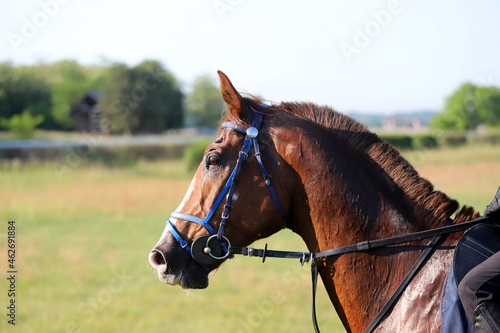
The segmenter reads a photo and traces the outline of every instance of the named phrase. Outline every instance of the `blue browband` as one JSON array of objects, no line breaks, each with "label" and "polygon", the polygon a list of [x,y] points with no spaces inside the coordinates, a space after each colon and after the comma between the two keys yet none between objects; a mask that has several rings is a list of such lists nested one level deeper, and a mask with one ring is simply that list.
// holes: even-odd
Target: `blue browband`
[{"label": "blue browband", "polygon": [[[285,214],[280,204],[276,193],[272,185],[267,172],[263,163],[257,138],[260,127],[263,117],[263,113],[256,113],[249,128],[244,127],[230,122],[224,122],[220,128],[229,128],[237,131],[246,134],[236,165],[222,190],[207,215],[204,219],[190,215],[178,212],[171,213],[170,217],[195,223],[202,225],[211,235],[206,242],[205,253],[215,259],[223,259],[231,255],[228,248],[230,244],[229,240],[224,236],[225,225],[229,217],[229,213],[237,181],[242,165],[248,158],[250,149],[253,145],[257,162],[272,196],[280,213],[283,223],[282,227],[286,228],[286,221]],[[169,218],[166,223],[173,236],[186,251],[197,261],[189,244],[182,236]],[[221,218],[221,223],[217,232],[209,222],[222,201],[226,195],[226,201]],[[212,238],[217,238],[221,245],[225,255],[218,257],[213,255],[208,245]],[[211,270],[205,265],[198,262],[208,274]]]}]

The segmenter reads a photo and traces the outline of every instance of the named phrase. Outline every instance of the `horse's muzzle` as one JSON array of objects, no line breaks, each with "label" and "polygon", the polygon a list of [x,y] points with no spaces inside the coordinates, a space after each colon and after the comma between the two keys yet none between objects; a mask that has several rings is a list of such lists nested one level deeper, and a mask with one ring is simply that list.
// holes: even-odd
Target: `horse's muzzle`
[{"label": "horse's muzzle", "polygon": [[163,251],[156,246],[149,255],[149,262],[158,271],[158,277],[161,281],[170,285],[179,285],[185,289],[202,289],[208,287],[208,275],[199,264],[195,262],[192,258],[186,255],[185,251],[179,251],[175,249],[168,252]]}]

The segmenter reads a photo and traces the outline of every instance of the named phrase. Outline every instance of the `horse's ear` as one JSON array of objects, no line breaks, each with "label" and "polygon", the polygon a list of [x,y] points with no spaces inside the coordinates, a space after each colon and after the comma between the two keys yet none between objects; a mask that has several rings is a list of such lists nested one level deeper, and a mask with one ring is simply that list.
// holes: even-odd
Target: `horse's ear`
[{"label": "horse's ear", "polygon": [[236,89],[234,87],[228,77],[222,72],[218,70],[218,74],[220,78],[220,86],[223,100],[224,100],[227,106],[228,113],[240,119],[246,119],[244,114],[246,110],[243,99]]}]

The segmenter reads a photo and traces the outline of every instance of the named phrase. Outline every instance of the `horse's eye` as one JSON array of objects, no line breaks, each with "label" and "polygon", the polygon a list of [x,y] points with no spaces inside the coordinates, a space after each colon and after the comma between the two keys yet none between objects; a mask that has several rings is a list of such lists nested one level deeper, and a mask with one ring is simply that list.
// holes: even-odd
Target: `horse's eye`
[{"label": "horse's eye", "polygon": [[219,164],[221,160],[219,156],[215,155],[210,155],[207,160],[207,164],[210,166],[214,166]]}]

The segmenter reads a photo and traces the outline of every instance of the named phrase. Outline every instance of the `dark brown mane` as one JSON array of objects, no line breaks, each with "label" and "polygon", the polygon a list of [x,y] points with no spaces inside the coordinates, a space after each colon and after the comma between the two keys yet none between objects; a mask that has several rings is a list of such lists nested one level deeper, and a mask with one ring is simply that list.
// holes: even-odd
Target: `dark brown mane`
[{"label": "dark brown mane", "polygon": [[[423,206],[427,211],[432,212],[437,219],[442,220],[451,216],[459,207],[458,202],[450,198],[442,192],[435,190],[432,184],[426,179],[420,176],[410,164],[394,147],[374,133],[369,131],[366,126],[348,116],[338,112],[327,106],[320,106],[310,103],[283,102],[279,106],[283,111],[314,123],[330,131],[334,130],[338,134],[345,140],[357,151],[363,154],[380,166],[407,197]],[[477,215],[472,208],[464,206],[457,216],[457,223],[470,219],[473,215]]]}]

